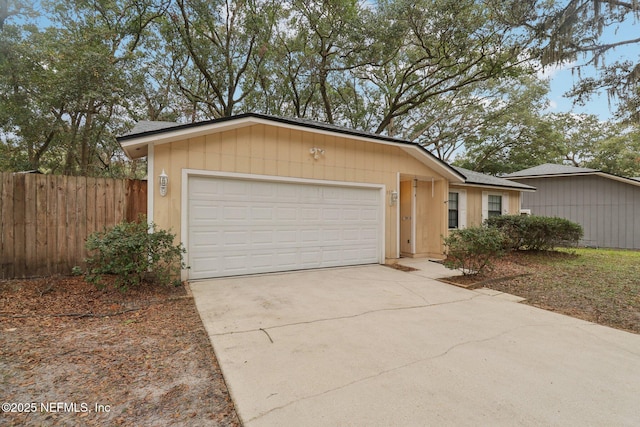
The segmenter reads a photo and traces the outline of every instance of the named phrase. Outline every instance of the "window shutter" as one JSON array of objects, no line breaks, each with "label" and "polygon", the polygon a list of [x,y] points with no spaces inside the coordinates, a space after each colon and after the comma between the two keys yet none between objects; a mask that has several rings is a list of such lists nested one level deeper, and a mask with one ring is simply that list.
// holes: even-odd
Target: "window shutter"
[{"label": "window shutter", "polygon": [[466,190],[458,190],[459,198],[458,205],[459,219],[458,226],[461,230],[467,227],[467,197]]},{"label": "window shutter", "polygon": [[507,193],[503,193],[502,198],[502,211],[503,215],[508,215],[509,213],[509,194]]},{"label": "window shutter", "polygon": [[482,222],[484,222],[487,218],[488,220],[488,192],[483,190],[482,195]]}]

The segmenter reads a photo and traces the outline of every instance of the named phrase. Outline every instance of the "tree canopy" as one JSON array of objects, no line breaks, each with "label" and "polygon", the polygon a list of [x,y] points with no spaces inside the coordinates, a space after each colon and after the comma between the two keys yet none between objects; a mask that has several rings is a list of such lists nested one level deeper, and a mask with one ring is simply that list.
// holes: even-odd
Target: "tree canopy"
[{"label": "tree canopy", "polygon": [[[344,0],[279,2],[271,0],[71,0],[67,2],[40,1],[28,7],[23,2],[0,0],[0,170],[38,169],[52,173],[121,176],[144,176],[143,163],[127,161],[114,139],[140,120],[168,120],[184,122],[218,118],[249,111],[305,118],[416,141],[447,162],[455,159],[472,169],[495,174],[544,160],[584,162],[600,160],[609,168],[636,171],[624,156],[637,154],[636,131],[607,124],[608,131],[581,140],[570,130],[581,126],[570,116],[550,116],[546,110],[547,83],[536,76],[539,65],[561,63],[587,54],[585,66],[600,66],[603,54],[617,46],[639,42],[631,39],[608,44],[600,39],[604,30],[639,13],[635,2],[575,0],[562,1],[512,0]],[[578,101],[601,87],[621,100],[620,118],[631,118],[638,112],[638,62],[609,64],[599,79],[584,79],[572,91]],[[569,159],[568,139],[592,145]]]},{"label": "tree canopy", "polygon": [[[596,69],[596,77],[584,77],[567,93],[578,102],[583,102],[597,91],[604,90],[610,98],[617,98],[620,102],[617,113],[618,117],[640,122],[640,52],[637,48],[640,43],[640,32],[636,31],[627,36],[620,36],[621,29],[637,24],[640,17],[640,2],[635,1],[605,0],[570,0],[553,2],[548,10],[543,10],[541,18],[534,28],[539,32],[542,45],[540,58],[542,65],[570,63],[577,73],[586,68]],[[636,48],[633,54],[623,60],[607,61],[607,54],[626,46],[631,46]]]}]

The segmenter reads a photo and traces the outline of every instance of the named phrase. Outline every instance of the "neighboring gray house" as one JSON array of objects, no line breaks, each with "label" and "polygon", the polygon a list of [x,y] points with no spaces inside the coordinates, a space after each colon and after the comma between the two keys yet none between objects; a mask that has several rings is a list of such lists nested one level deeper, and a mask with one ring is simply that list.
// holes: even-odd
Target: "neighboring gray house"
[{"label": "neighboring gray house", "polygon": [[503,178],[536,187],[537,193],[523,193],[521,209],[530,211],[534,215],[562,217],[581,224],[584,229],[584,237],[581,244],[588,246],[631,249],[640,249],[640,181],[607,173],[599,170],[551,164],[545,164],[506,175]]}]

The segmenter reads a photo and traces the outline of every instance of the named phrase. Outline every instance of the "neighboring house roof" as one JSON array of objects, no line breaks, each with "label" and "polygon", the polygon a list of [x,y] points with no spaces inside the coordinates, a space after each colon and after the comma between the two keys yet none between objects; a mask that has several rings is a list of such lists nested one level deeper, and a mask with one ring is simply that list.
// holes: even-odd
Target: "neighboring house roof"
[{"label": "neighboring house roof", "polygon": [[600,172],[595,169],[574,167],[565,165],[551,164],[547,163],[542,165],[537,166],[509,174],[504,175],[505,178],[526,177],[535,177],[550,175],[578,174]]},{"label": "neighboring house roof", "polygon": [[492,187],[512,190],[529,191],[534,191],[537,189],[531,186],[500,178],[493,176],[469,170],[461,167],[453,166],[457,171],[466,177],[465,185],[473,186]]},{"label": "neighboring house roof", "polygon": [[254,113],[248,113],[195,123],[183,124],[168,122],[141,122],[130,132],[116,139],[130,158],[139,158],[148,155],[148,146],[168,143],[213,133],[259,124],[282,126],[316,133],[348,136],[352,138],[370,142],[397,146],[418,160],[440,173],[452,182],[457,183],[463,183],[465,177],[452,167],[432,154],[425,148],[414,142],[372,133],[350,129],[325,123],[296,118],[286,118]]},{"label": "neighboring house roof", "polygon": [[624,177],[594,169],[588,168],[583,168],[564,165],[550,164],[545,164],[509,174],[503,176],[505,179],[514,180],[538,178],[563,177],[566,176],[583,176],[594,175],[622,182],[636,186],[640,186],[640,181],[633,178]]}]

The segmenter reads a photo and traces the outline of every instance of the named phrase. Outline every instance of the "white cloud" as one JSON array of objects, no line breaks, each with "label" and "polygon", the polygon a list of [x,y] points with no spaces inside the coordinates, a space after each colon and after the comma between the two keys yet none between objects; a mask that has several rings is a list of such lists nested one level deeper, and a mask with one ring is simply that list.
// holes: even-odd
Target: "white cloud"
[{"label": "white cloud", "polygon": [[541,79],[551,79],[557,74],[562,71],[570,69],[575,66],[576,62],[572,60],[572,62],[557,64],[548,65],[544,67],[540,66],[537,71],[537,76]]}]

